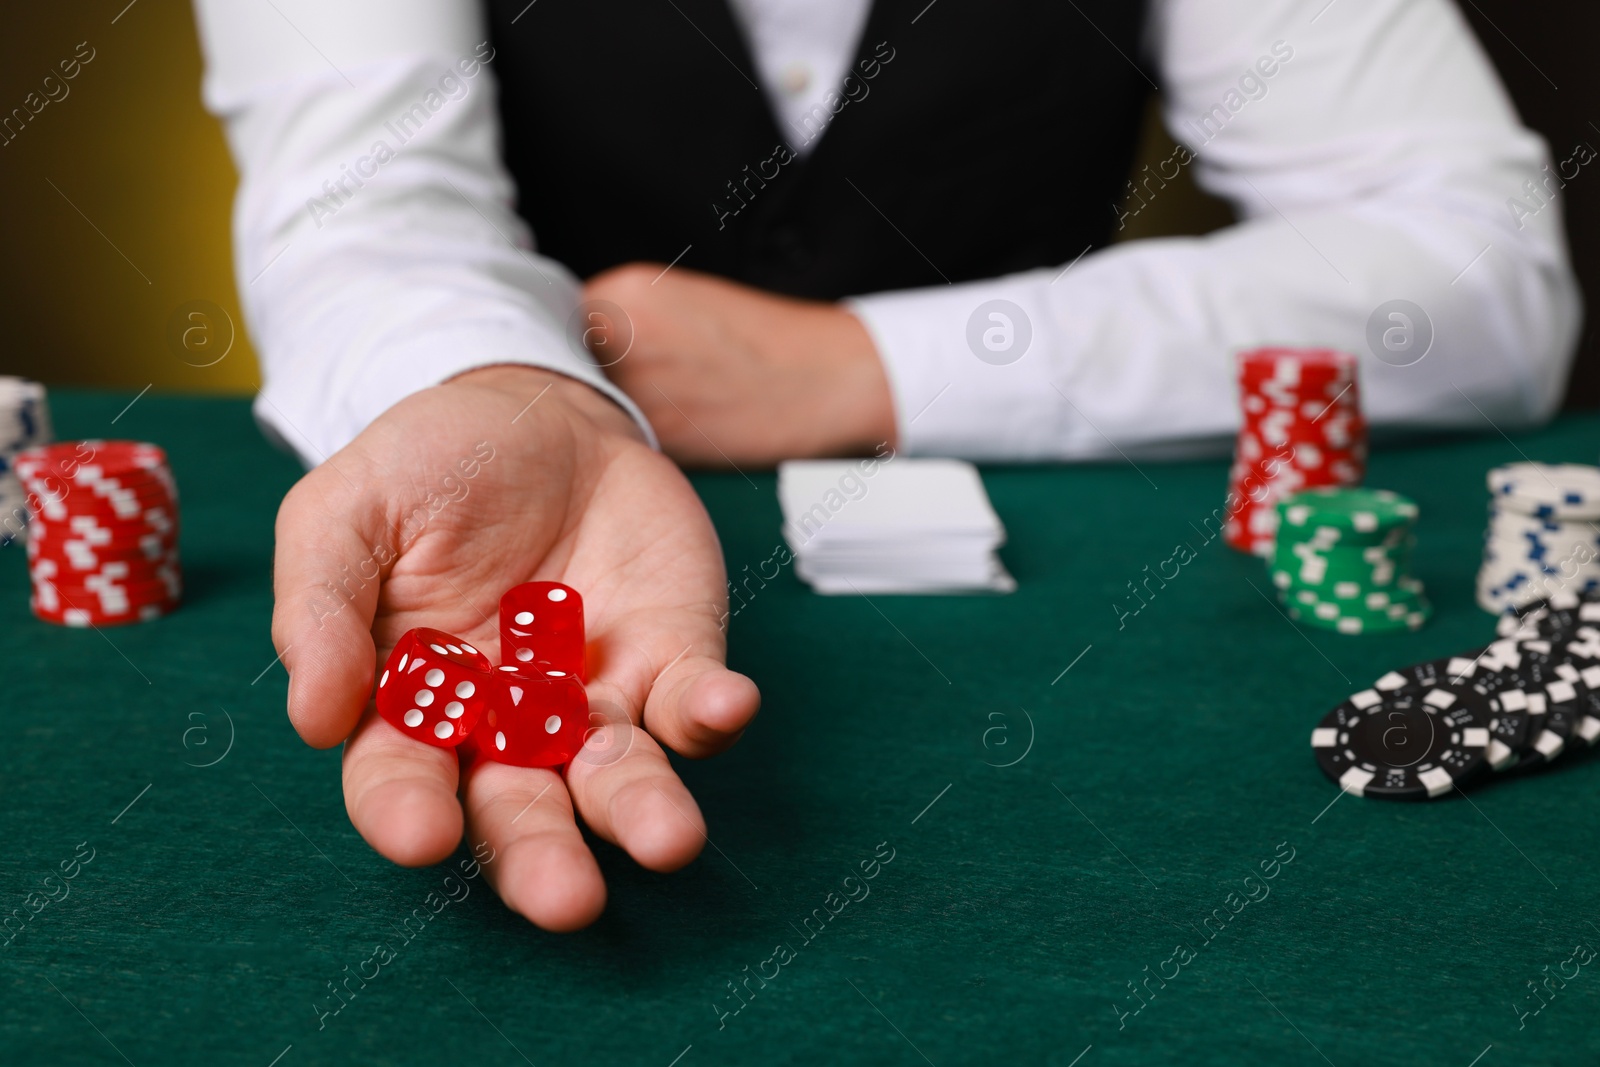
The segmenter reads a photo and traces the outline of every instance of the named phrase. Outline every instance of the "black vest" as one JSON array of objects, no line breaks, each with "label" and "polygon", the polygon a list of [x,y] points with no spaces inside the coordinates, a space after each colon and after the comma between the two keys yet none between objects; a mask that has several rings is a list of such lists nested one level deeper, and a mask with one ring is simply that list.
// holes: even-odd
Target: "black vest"
[{"label": "black vest", "polygon": [[[489,0],[506,161],[518,185],[520,208],[542,250],[584,277],[629,260],[672,262],[790,295],[822,299],[983,278],[1067,261],[1107,242],[1132,158],[1149,81],[1135,68],[1146,5],[1128,0],[876,0],[827,133],[780,127],[761,89],[747,43],[726,0]],[[788,148],[810,139],[811,154],[803,160]]]}]

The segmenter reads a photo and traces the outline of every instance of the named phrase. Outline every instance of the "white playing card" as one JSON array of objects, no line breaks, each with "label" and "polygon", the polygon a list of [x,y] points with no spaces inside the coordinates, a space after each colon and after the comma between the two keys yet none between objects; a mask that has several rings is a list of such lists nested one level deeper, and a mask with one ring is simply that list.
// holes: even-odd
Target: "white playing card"
[{"label": "white playing card", "polygon": [[778,492],[784,517],[783,535],[797,558],[796,573],[820,592],[943,592],[973,590],[1011,591],[1016,585],[994,553],[1004,539],[1004,529],[988,498],[975,467],[959,460],[890,458],[865,460],[789,461],[779,466]]}]

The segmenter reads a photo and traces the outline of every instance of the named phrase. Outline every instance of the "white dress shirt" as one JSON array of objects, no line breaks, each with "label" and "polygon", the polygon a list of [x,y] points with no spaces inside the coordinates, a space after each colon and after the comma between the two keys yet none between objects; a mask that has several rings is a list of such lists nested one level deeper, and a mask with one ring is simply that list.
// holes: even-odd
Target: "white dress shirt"
[{"label": "white dress shirt", "polygon": [[[1188,149],[1161,168],[1192,167],[1200,186],[1229,200],[1241,221],[1208,236],[1126,242],[1054,267],[989,280],[858,297],[846,304],[865,324],[888,371],[903,452],[1015,460],[1075,459],[1179,451],[1226,437],[1239,423],[1233,369],[1237,352],[1264,344],[1333,345],[1360,355],[1365,409],[1377,427],[1520,427],[1547,417],[1559,404],[1581,314],[1544,142],[1521,126],[1478,43],[1448,0],[1154,0],[1145,51],[1163,86],[1166,126]],[[513,185],[499,158],[493,58],[479,6],[459,0],[195,0],[207,58],[204,100],[222,118],[242,178],[234,215],[236,273],[265,378],[256,414],[310,464],[338,449],[398,399],[478,365],[521,362],[568,373],[636,409],[571,347],[566,325],[579,297],[572,273],[540,254],[512,206]],[[841,84],[866,17],[869,0],[732,0],[778,120],[799,152],[809,149],[802,125]],[[1368,350],[1369,319],[1396,298],[1423,308],[1433,343],[1420,362]],[[1025,352],[1009,362],[971,342],[997,323],[1031,335]],[[1072,114],[1037,136],[1072,137]],[[1140,182],[1143,197],[1160,196],[1160,176]],[[1402,321],[1379,316],[1378,332]]]}]

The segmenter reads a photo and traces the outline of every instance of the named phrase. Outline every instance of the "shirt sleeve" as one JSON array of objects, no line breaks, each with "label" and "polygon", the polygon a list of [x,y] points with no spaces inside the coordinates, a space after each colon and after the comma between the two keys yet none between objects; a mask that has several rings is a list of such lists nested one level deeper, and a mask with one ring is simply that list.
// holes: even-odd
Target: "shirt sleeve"
[{"label": "shirt sleeve", "polygon": [[871,295],[849,302],[877,344],[891,383],[901,444],[906,451],[993,459],[1111,458],[1213,447],[1239,424],[1234,368],[1240,350],[1274,344],[1340,347],[1359,356],[1365,411],[1378,428],[1516,427],[1546,419],[1560,404],[1582,309],[1564,241],[1557,175],[1543,141],[1522,126],[1470,30],[1449,0],[1168,0],[1154,4],[1151,43],[1164,88],[1165,123],[1182,147],[1139,178],[1134,211],[1188,165],[1201,187],[1230,201],[1239,222],[1204,238],[1129,241],[1054,268],[950,287]]},{"label": "shirt sleeve", "polygon": [[651,434],[639,410],[586,358],[568,321],[578,307],[579,285],[563,266],[536,253],[531,233],[513,209],[514,187],[500,160],[493,60],[479,5],[451,0],[195,0],[207,66],[203,90],[206,107],[222,119],[240,178],[233,219],[235,268],[248,326],[262,361],[263,384],[254,409],[264,428],[312,465],[342,447],[379,414],[408,395],[475,367],[511,363],[547,368],[586,382],[623,406]]}]

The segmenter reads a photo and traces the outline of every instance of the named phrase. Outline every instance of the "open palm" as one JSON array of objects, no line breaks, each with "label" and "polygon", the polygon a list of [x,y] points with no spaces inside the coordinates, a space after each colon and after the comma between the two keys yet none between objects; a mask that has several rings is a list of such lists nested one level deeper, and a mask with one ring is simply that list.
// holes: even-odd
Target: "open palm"
[{"label": "open palm", "polygon": [[[594,920],[605,904],[605,885],[573,817],[650,869],[672,871],[693,859],[705,842],[703,818],[657,741],[686,756],[709,756],[732,743],[758,709],[754,683],[724,667],[724,568],[710,520],[679,470],[644,444],[625,414],[582,384],[527,368],[490,368],[410,396],[292,489],[278,514],[273,637],[290,673],[289,714],[305,741],[321,748],[343,741],[346,807],[356,828],[377,851],[403,865],[436,863],[454,850],[464,832],[495,850],[487,876],[508,905],[547,929],[574,929]],[[528,580],[561,580],[584,595],[593,731],[584,749],[562,773],[483,762],[460,769],[455,751],[416,743],[376,715],[370,701],[375,666],[405,631],[424,624],[455,633],[487,651],[497,650],[498,601],[503,591]]]}]

